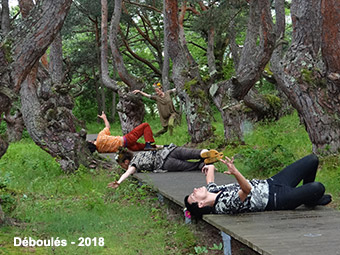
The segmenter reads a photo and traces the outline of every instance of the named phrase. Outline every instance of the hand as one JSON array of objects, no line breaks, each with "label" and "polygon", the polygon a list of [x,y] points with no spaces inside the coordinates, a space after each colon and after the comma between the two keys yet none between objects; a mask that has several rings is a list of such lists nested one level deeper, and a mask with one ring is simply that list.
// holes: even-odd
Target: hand
[{"label": "hand", "polygon": [[231,158],[233,159],[230,159],[226,156],[225,155],[226,160],[220,159],[220,161],[226,165],[227,165],[228,169],[229,170],[224,172],[224,173],[229,175],[234,174],[237,170],[234,164],[234,157]]},{"label": "hand", "polygon": [[105,113],[104,112],[103,110],[101,115],[98,115],[99,118],[103,119],[103,120],[107,118]]},{"label": "hand", "polygon": [[205,176],[206,176],[209,169],[210,168],[206,165],[204,165],[202,169],[202,174],[203,172]]},{"label": "hand", "polygon": [[206,177],[209,171],[214,171],[215,170],[214,165],[204,165],[202,169],[202,173],[206,174],[205,175]]},{"label": "hand", "polygon": [[134,94],[136,94],[142,92],[139,90],[135,90],[131,92]]},{"label": "hand", "polygon": [[119,185],[118,181],[115,181],[110,183],[106,186],[109,188],[118,188],[120,184]]}]

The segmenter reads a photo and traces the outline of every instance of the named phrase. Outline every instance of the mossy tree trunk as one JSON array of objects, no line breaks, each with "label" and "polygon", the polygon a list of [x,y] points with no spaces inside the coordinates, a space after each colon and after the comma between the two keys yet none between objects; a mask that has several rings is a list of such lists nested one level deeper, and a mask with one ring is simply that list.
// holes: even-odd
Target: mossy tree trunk
[{"label": "mossy tree trunk", "polygon": [[[30,11],[29,17],[22,20],[21,24],[14,30],[1,42],[0,53],[0,80],[1,84],[0,89],[0,96],[1,106],[0,113],[2,114],[8,110],[19,93],[22,83],[45,52],[52,41],[61,28],[72,2],[71,0],[47,0],[45,1],[40,1],[38,5]],[[4,154],[5,146],[2,145],[0,155]]]},{"label": "mossy tree trunk", "polygon": [[[5,120],[7,125],[6,140],[9,142],[17,141],[21,139],[24,126],[22,115],[19,108],[15,106],[15,114],[11,114],[12,107],[9,107],[5,112],[4,116],[4,120]],[[8,0],[4,0],[2,1],[1,2],[1,10],[0,21],[1,19],[0,32],[1,36],[5,37],[10,31],[11,25],[10,26],[9,5]],[[18,99],[17,97],[14,99]]]},{"label": "mossy tree trunk", "polygon": [[247,32],[246,37],[240,56],[235,56],[239,65],[236,68],[236,75],[232,79],[223,81],[213,84],[210,88],[210,94],[214,102],[221,114],[224,126],[224,131],[226,142],[231,143],[238,142],[243,140],[243,132],[242,127],[247,115],[246,107],[249,107],[262,114],[271,106],[266,104],[264,99],[261,108],[257,102],[258,98],[252,98],[248,93],[260,78],[265,67],[269,60],[274,49],[275,39],[275,34],[271,14],[270,1],[262,1],[256,0],[249,3],[250,8]]},{"label": "mossy tree trunk", "polygon": [[122,79],[124,83],[119,84],[109,76],[108,59],[108,13],[107,0],[101,0],[102,13],[101,36],[101,58],[102,80],[104,85],[111,89],[119,95],[119,101],[117,105],[117,109],[120,119],[123,134],[127,133],[137,126],[142,123],[145,114],[145,110],[143,102],[139,97],[129,92],[136,89],[141,89],[144,85],[134,77],[130,75],[125,67],[122,57],[117,46],[117,37],[121,13],[122,1],[118,0],[115,1],[115,8],[111,22],[110,35],[109,34],[111,48],[115,61],[115,66],[121,79]]},{"label": "mossy tree trunk", "polygon": [[[86,145],[86,132],[77,133],[75,124],[76,120],[72,113],[73,104],[73,100],[69,93],[71,89],[64,82],[62,51],[62,39],[60,33],[57,33],[50,47],[50,61],[48,69],[38,62],[33,67],[22,84],[20,92],[23,117],[28,131],[31,137],[35,143],[54,157],[59,163],[62,169],[67,172],[72,172],[77,169],[81,165],[89,166],[93,158]],[[28,14],[35,5],[24,5],[25,9],[21,7],[23,18],[29,18]]]},{"label": "mossy tree trunk", "polygon": [[3,35],[7,35],[10,31],[10,25],[9,8],[9,4],[8,0],[2,0],[1,2],[1,6],[0,11],[1,11],[0,15],[1,25],[1,32]]},{"label": "mossy tree trunk", "polygon": [[197,63],[194,61],[185,44],[185,39],[179,23],[178,12],[178,1],[168,0],[164,0],[165,15],[164,16],[165,32],[164,39],[167,43],[169,55],[173,62],[172,77],[177,91],[181,100],[184,104],[188,127],[188,131],[191,137],[191,142],[196,143],[202,142],[208,139],[213,135],[213,131],[211,123],[211,113],[207,93],[207,89],[200,76]]},{"label": "mossy tree trunk", "polygon": [[313,146],[313,152],[326,154],[339,152],[340,148],[340,38],[339,26],[340,14],[340,3],[336,0],[305,0],[303,1],[292,1],[291,9],[291,13],[293,24],[293,34],[292,43],[288,51],[282,60],[281,52],[276,51],[273,57],[272,67],[276,80],[289,99],[292,104],[297,110],[300,117],[306,128]]}]

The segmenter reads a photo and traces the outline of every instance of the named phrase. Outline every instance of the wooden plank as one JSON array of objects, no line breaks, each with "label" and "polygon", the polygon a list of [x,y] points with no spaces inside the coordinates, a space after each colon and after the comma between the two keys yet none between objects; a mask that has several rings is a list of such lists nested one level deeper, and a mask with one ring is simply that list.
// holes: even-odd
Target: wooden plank
[{"label": "wooden plank", "polygon": [[317,207],[313,210],[301,207],[293,211],[279,211],[255,213],[250,213],[230,216],[222,215],[207,215],[203,217],[207,222],[235,238],[261,254],[340,254],[340,212],[324,207]]}]

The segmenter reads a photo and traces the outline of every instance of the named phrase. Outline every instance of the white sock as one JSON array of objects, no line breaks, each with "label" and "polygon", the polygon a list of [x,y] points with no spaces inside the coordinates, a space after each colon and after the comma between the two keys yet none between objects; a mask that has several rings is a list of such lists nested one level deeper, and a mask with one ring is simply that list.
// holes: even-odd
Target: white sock
[{"label": "white sock", "polygon": [[202,154],[205,152],[209,152],[208,151],[207,149],[202,149],[204,150],[201,150],[200,154],[202,158]]}]

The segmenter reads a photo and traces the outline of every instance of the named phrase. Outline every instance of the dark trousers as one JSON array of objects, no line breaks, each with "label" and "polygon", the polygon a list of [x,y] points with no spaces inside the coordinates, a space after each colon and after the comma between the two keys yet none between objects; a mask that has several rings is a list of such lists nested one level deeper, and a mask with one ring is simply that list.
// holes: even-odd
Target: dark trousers
[{"label": "dark trousers", "polygon": [[[277,174],[267,180],[269,184],[269,201],[266,210],[291,210],[303,204],[310,205],[314,205],[324,195],[325,189],[324,185],[321,182],[314,182],[319,162],[318,159],[315,155],[311,154],[297,161],[285,168]],[[302,180],[304,185],[297,186]]]},{"label": "dark trousers", "polygon": [[[178,147],[172,151],[168,156],[165,161],[162,168],[165,170],[172,171],[189,171],[200,170],[203,168],[204,164],[203,160],[200,155],[201,150],[199,149],[193,149],[182,147]],[[190,160],[193,159],[197,161],[187,161]]]}]

